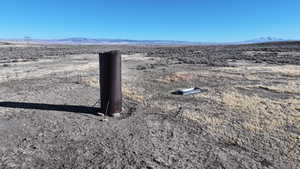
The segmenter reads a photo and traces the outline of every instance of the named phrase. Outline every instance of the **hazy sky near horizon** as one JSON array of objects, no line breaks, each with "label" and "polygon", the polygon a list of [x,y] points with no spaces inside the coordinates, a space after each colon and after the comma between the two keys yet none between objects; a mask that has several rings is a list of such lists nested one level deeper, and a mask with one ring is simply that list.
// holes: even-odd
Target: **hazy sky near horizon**
[{"label": "hazy sky near horizon", "polygon": [[1,2],[0,9],[0,38],[22,38],[25,36],[29,36],[33,38],[56,38],[77,37],[100,38],[114,38],[144,40],[180,40],[210,42],[220,42],[239,41],[268,36],[290,39],[300,39],[300,0],[7,0]]}]

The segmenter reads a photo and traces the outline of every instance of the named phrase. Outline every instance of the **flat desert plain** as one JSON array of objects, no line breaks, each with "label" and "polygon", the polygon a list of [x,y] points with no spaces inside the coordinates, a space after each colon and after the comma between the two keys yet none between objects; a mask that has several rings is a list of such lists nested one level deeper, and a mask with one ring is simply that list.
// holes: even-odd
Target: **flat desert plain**
[{"label": "flat desert plain", "polygon": [[[4,43],[0,44],[0,168],[101,168],[105,169],[120,168],[128,169],[139,168],[149,169],[164,168],[178,169],[207,168],[232,169],[236,168],[267,169],[300,169],[300,42],[279,42],[261,44],[226,46],[137,46],[115,45],[43,45],[36,44],[18,45]],[[109,117],[97,114],[100,109],[99,101],[100,95],[98,53],[118,49],[122,54],[122,75],[123,109],[120,117]],[[197,86],[205,92],[189,96],[173,95],[173,91]]]}]

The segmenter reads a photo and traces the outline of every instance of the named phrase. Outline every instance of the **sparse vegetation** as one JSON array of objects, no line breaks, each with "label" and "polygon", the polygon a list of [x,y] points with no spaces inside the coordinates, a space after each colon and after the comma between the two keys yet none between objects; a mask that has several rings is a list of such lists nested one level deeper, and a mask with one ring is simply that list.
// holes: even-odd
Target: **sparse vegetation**
[{"label": "sparse vegetation", "polygon": [[257,86],[260,88],[271,91],[281,93],[291,93],[300,94],[300,83],[293,81],[291,82],[286,83],[288,84],[278,84],[270,86],[261,86],[263,85]]},{"label": "sparse vegetation", "polygon": [[97,77],[92,77],[89,76],[85,77],[81,77],[81,83],[87,85],[91,87],[99,88],[100,87],[99,80]]},{"label": "sparse vegetation", "polygon": [[[7,47],[0,47],[0,94],[0,168],[145,168],[281,168],[299,169],[300,145],[300,81],[299,42],[266,44],[234,46],[196,46],[174,47],[144,46],[86,46],[56,45],[14,46],[12,51]],[[89,111],[99,107],[98,53],[113,49],[121,50],[123,54],[123,91],[124,109],[120,117],[112,117],[98,116]],[[207,92],[189,96],[171,95],[172,91],[193,86],[208,90]]]},{"label": "sparse vegetation", "polygon": [[171,74],[159,79],[157,79],[158,82],[167,83],[165,84],[181,81],[187,81],[192,79],[193,77],[193,75],[186,72],[177,72],[172,74]]},{"label": "sparse vegetation", "polygon": [[274,130],[288,126],[294,126],[300,129],[300,113],[297,109],[300,104],[300,100],[298,99],[276,100],[272,100],[267,98],[263,98],[256,95],[250,96],[245,95],[241,94],[237,91],[225,92],[223,96],[223,101],[226,106],[232,111],[241,112],[241,118],[245,119],[243,126],[248,129],[256,131],[267,132],[270,130]]},{"label": "sparse vegetation", "polygon": [[145,98],[141,93],[139,94],[137,89],[136,88],[124,87],[123,86],[122,91],[123,96],[128,98],[134,101],[136,101],[140,103],[143,103],[145,99]]}]

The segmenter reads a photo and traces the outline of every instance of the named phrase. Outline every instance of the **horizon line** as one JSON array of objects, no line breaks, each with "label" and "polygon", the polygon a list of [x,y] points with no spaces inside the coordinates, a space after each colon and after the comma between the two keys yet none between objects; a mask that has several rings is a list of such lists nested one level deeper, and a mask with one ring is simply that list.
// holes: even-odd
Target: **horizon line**
[{"label": "horizon line", "polygon": [[298,41],[298,39],[291,39],[279,38],[271,36],[263,36],[251,39],[246,40],[234,41],[200,41],[180,40],[176,40],[156,39],[151,40],[147,39],[140,39],[120,38],[109,38],[89,37],[85,37],[75,36],[71,37],[51,38],[37,38],[29,36],[25,36],[21,38],[20,37],[14,38],[1,38],[0,36],[0,40],[22,40],[26,41],[43,40],[55,41],[56,40],[66,40],[77,39],[96,40],[113,40],[128,41],[143,42],[141,41],[150,42],[172,42],[191,43],[233,43],[246,42],[258,40],[273,41]]}]

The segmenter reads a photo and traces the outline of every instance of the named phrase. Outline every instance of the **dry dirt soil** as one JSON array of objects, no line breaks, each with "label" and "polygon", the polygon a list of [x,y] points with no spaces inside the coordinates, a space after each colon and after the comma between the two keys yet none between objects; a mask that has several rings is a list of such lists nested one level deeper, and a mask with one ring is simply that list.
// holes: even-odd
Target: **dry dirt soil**
[{"label": "dry dirt soil", "polygon": [[[115,168],[134,169],[154,169],[158,168],[183,169],[203,168],[212,169],[258,168],[263,169],[300,169],[300,41],[237,46],[121,46],[39,45],[1,44],[0,51],[0,168],[96,168],[111,169]],[[120,117],[109,117],[98,115],[100,92],[99,88],[98,53],[111,50],[119,50],[123,53],[122,60],[123,110]],[[198,87],[206,91],[197,95],[187,96],[171,95],[176,89]]]}]

